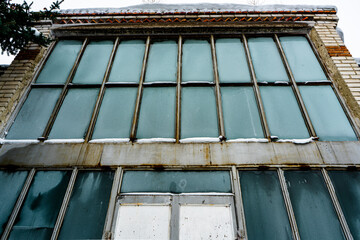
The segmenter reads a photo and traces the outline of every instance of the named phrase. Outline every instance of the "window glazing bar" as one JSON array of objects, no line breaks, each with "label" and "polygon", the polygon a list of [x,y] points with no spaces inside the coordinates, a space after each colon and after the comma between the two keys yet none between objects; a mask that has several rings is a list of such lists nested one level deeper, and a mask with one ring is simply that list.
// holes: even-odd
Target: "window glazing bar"
[{"label": "window glazing bar", "polygon": [[182,37],[180,34],[178,41],[178,50],[177,69],[177,78],[176,97],[176,118],[175,135],[176,143],[179,143],[180,139],[180,132],[181,124],[180,126],[181,116],[181,76],[182,64],[181,66],[182,58]]},{"label": "window glazing bar", "polygon": [[180,228],[179,230],[180,216],[180,208],[179,197],[177,196],[172,195],[171,198],[171,208],[170,227],[170,239],[174,240],[178,240],[179,238]]},{"label": "window glazing bar", "polygon": [[27,194],[33,179],[36,171],[35,168],[32,168],[29,172],[26,180],[23,187],[21,192],[17,200],[13,210],[10,216],[7,224],[5,228],[2,237],[1,235],[1,240],[5,240],[8,239],[9,235],[14,224],[18,214],[23,204],[25,198]]},{"label": "window glazing bar", "polygon": [[110,74],[111,69],[116,51],[119,44],[119,37],[117,37],[112,50],[110,57],[104,76],[100,89],[99,93],[91,119],[89,125],[85,138],[85,142],[87,142],[91,139],[94,129],[97,117],[99,113],[100,108],[105,92],[105,84],[107,81]]},{"label": "window glazing bar", "polygon": [[291,83],[292,83],[292,87],[295,94],[295,96],[299,104],[302,114],[305,119],[306,124],[308,128],[309,133],[314,139],[318,139],[318,138],[315,131],[307,111],[296,82],[285,54],[278,37],[276,33],[275,36],[274,34],[276,44],[280,52],[281,57],[285,66],[289,78]]},{"label": "window glazing bar", "polygon": [[140,79],[139,82],[139,86],[137,96],[134,113],[130,136],[130,140],[133,141],[135,140],[136,136],[136,131],[139,114],[140,108],[141,100],[143,89],[143,84],[145,76],[146,66],[148,56],[149,52],[150,44],[150,36],[148,36],[146,42],[145,52],[144,55],[143,62]]},{"label": "window glazing bar", "polygon": [[339,202],[336,195],[334,186],[333,185],[326,169],[322,167],[321,171],[323,176],[330,195],[335,209],[341,224],[345,236],[347,240],[353,240],[353,237],[351,233],[348,225],[342,210]]},{"label": "window glazing bar", "polygon": [[243,33],[242,38],[246,55],[251,76],[254,86],[255,95],[260,113],[265,138],[271,139],[270,138],[270,133],[269,128],[267,122],[265,113],[264,108],[261,97],[259,88],[256,77],[255,72],[250,53],[246,36]]},{"label": "window glazing bar", "polygon": [[241,188],[238,170],[234,165],[231,172],[232,182],[233,192],[235,196],[235,204],[237,223],[238,228],[237,237],[242,240],[244,239],[248,239],[247,235],[245,217],[244,208],[242,198]]}]

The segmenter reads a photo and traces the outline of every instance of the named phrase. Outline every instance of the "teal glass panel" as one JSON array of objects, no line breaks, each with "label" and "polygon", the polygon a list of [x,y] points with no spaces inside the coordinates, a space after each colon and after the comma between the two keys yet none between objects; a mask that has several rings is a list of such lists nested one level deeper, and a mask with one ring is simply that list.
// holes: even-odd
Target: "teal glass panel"
[{"label": "teal glass panel", "polygon": [[0,171],[0,237],[5,229],[8,220],[16,203],[16,202],[26,180],[28,173],[27,171],[18,171],[14,172],[10,171]]},{"label": "teal glass panel", "polygon": [[281,139],[300,139],[309,138],[309,134],[307,129],[296,99],[293,92],[291,87],[285,86],[275,87],[273,86],[269,87],[265,86],[260,88],[261,95],[269,128],[272,136],[277,136]]},{"label": "teal glass panel", "polygon": [[258,82],[266,82],[285,81],[289,81],[285,68],[276,45],[274,41],[271,37],[261,37],[257,38],[248,38],[248,44],[253,64],[256,76]]},{"label": "teal glass panel", "polygon": [[206,192],[219,192],[232,193],[231,189],[230,176],[228,171],[125,171],[123,177],[121,189],[121,193],[136,192],[150,192],[183,193]]},{"label": "teal glass panel", "polygon": [[345,216],[346,220],[351,232],[354,239],[360,239],[360,178],[360,171],[329,171],[330,176],[343,212]]},{"label": "teal glass panel", "polygon": [[311,239],[316,240],[321,239],[334,240],[345,239],[341,226],[334,208],[332,202],[331,198],[320,171],[285,171],[285,176],[295,216],[301,239]]},{"label": "teal glass panel", "polygon": [[57,83],[61,84],[65,83],[68,77],[77,57],[82,46],[82,42],[75,40],[64,40],[58,42],[55,47],[48,59],[37,79],[35,83]]},{"label": "teal glass panel", "polygon": [[308,112],[316,133],[320,140],[325,141],[357,141],[357,138],[341,106],[334,92],[330,86],[299,86],[299,89],[306,108]]},{"label": "teal glass panel", "polygon": [[67,240],[74,239],[101,239],[104,227],[104,224],[108,206],[113,181],[114,173],[110,171],[80,171],[77,176],[73,191],[69,203],[61,230],[58,239],[63,239]]},{"label": "teal glass panel", "polygon": [[185,82],[193,81],[202,82],[213,82],[214,77],[213,74],[213,67],[211,50],[210,43],[205,40],[185,40],[183,47],[182,54],[183,52],[182,59],[182,81]]},{"label": "teal glass panel", "polygon": [[57,101],[62,90],[61,88],[33,88],[18,114],[6,137],[8,139],[36,139],[42,135],[45,128],[54,108]]},{"label": "teal glass panel", "polygon": [[137,88],[125,87],[121,88],[107,88],[104,96],[94,130],[92,139],[111,138],[129,138],[130,134],[134,111],[134,107],[136,102]]},{"label": "teal glass panel", "polygon": [[161,81],[172,82],[176,82],[177,76],[177,61],[178,49],[177,42],[172,40],[162,41],[152,43],[150,49],[147,64],[145,82],[156,82]]},{"label": "teal glass panel", "polygon": [[213,87],[183,87],[181,90],[181,138],[204,137],[219,137],[218,127],[217,112],[216,106],[215,95]]},{"label": "teal glass panel", "polygon": [[85,51],[81,59],[72,82],[74,83],[89,84],[101,84],[103,80],[105,73],[113,47],[113,41],[91,41],[86,47]]},{"label": "teal glass panel", "polygon": [[226,39],[216,39],[216,52],[218,69],[219,75],[219,79],[221,83],[246,82],[251,82],[249,70],[243,45],[240,39],[236,38],[228,38]]},{"label": "teal glass panel", "polygon": [[256,101],[252,87],[221,87],[221,91],[223,111],[223,116],[225,128],[225,134],[227,139],[246,138],[262,138],[264,137],[261,123]]},{"label": "teal glass panel", "polygon": [[143,89],[143,94],[141,104],[137,133],[137,138],[174,138],[175,132],[176,99],[176,87],[148,87]]},{"label": "teal glass panel", "polygon": [[327,79],[309,43],[305,37],[301,36],[289,36],[285,37],[280,37],[280,41],[293,74],[295,79],[297,82],[316,81],[327,80]]},{"label": "teal glass panel", "polygon": [[288,239],[292,239],[292,233],[283,197],[282,192],[277,173],[276,171],[239,171],[239,176],[240,180],[246,223],[247,232],[249,240],[261,240],[265,239],[269,240]]},{"label": "teal glass panel", "polygon": [[145,49],[145,41],[141,40],[130,40],[128,41],[121,41],[118,47],[114,61],[112,66],[111,71],[108,82],[131,82],[138,83],[140,79]]},{"label": "teal glass panel", "polygon": [[9,239],[15,239],[13,240],[24,239],[32,240],[49,239],[51,237],[54,227],[71,175],[71,171],[40,171],[37,172],[24,202],[21,210],[16,220],[10,235]]},{"label": "teal glass panel", "polygon": [[88,127],[99,90],[100,89],[94,88],[82,88],[80,89],[70,89],[67,94],[60,109],[49,136],[50,139],[83,138]]}]

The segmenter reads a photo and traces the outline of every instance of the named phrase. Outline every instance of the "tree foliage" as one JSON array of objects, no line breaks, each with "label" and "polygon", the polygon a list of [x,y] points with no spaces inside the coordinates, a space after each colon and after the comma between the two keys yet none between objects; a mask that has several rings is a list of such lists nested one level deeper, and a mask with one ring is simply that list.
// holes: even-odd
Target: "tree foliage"
[{"label": "tree foliage", "polygon": [[59,9],[61,3],[65,0],[58,0],[52,3],[50,7],[38,12],[34,12],[30,11],[32,3],[30,4],[26,3],[25,1],[21,4],[15,3],[11,3],[11,0],[0,0],[0,44],[2,53],[6,52],[9,54],[15,55],[18,51],[24,48],[30,41],[38,44],[43,46],[49,44],[51,40],[36,30],[33,26],[35,21],[43,19],[52,19],[56,17],[56,13],[55,10]]}]

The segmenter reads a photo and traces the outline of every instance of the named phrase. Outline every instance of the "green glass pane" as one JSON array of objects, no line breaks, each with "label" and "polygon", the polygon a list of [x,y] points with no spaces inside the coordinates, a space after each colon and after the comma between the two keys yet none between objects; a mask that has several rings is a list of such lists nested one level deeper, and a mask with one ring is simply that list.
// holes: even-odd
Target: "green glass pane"
[{"label": "green glass pane", "polygon": [[174,138],[175,132],[176,99],[176,87],[150,87],[148,88],[144,88],[143,93],[141,104],[137,133],[137,138]]},{"label": "green glass pane", "polygon": [[285,171],[285,176],[295,216],[301,239],[310,239],[317,240],[322,239],[333,240],[345,239],[341,226],[334,208],[332,202],[331,198],[320,171]]},{"label": "green glass pane", "polygon": [[97,84],[101,84],[106,70],[113,47],[113,41],[91,41],[86,47],[85,51],[82,57],[74,77],[72,81],[74,83]]},{"label": "green glass pane", "polygon": [[216,52],[218,68],[220,82],[251,82],[249,70],[243,45],[240,39],[234,38],[229,38],[225,39],[216,39]]},{"label": "green glass pane", "polygon": [[58,42],[55,47],[38,77],[35,83],[65,83],[68,77],[78,55],[82,45],[82,41],[72,40],[64,40]]},{"label": "green glass pane", "polygon": [[37,172],[24,202],[21,210],[16,220],[10,235],[9,239],[27,239],[29,240],[50,239],[53,231],[54,227],[71,175],[71,171],[40,171]]},{"label": "green glass pane", "polygon": [[108,81],[111,82],[133,82],[138,83],[140,79],[145,49],[145,41],[141,40],[131,40],[127,41],[122,41],[119,45],[116,54]]},{"label": "green glass pane", "polygon": [[133,118],[135,102],[136,102],[137,88],[125,87],[123,88],[107,88],[104,96],[94,130],[93,139],[110,138],[130,138],[130,131]]},{"label": "green glass pane", "polygon": [[214,89],[211,87],[183,87],[181,91],[181,138],[202,137],[219,137],[217,114],[215,98]]},{"label": "green glass pane", "polygon": [[70,89],[67,94],[60,109],[49,136],[50,139],[75,138],[83,138],[88,127],[99,90],[100,89],[94,88],[83,88],[79,89]]},{"label": "green glass pane", "polygon": [[339,201],[343,212],[345,216],[346,220],[351,232],[354,239],[360,239],[360,178],[360,171],[329,171],[330,176],[336,192],[337,197]]},{"label": "green glass pane", "polygon": [[287,74],[276,45],[274,41],[271,37],[261,37],[257,38],[248,38],[248,44],[253,64],[257,80],[257,81],[262,82],[288,81],[289,81]]},{"label": "green glass pane", "polygon": [[252,87],[221,87],[222,104],[223,108],[223,114],[225,129],[225,134],[227,139],[246,138],[262,138],[264,137],[261,123],[256,101]]},{"label": "green glass pane", "polygon": [[261,240],[265,239],[269,240],[274,239],[274,240],[283,239],[292,239],[292,233],[287,214],[280,184],[276,171],[240,171],[239,174],[246,221],[247,232],[249,240]]},{"label": "green glass pane", "polygon": [[178,49],[177,42],[172,40],[167,41],[155,42],[151,44],[147,65],[145,81],[148,82],[166,81],[169,82],[176,82],[177,74],[177,61]]},{"label": "green glass pane", "polygon": [[73,191],[69,203],[61,230],[58,239],[63,239],[67,240],[74,239],[101,239],[104,227],[104,224],[108,206],[113,181],[114,173],[110,171],[80,171],[77,176]]},{"label": "green glass pane", "polygon": [[22,189],[26,179],[28,172],[26,171],[18,171],[14,172],[8,171],[0,171],[0,237],[5,229],[8,219],[12,212],[13,208]]},{"label": "green glass pane", "polygon": [[213,82],[213,67],[211,50],[210,43],[205,40],[185,40],[183,47],[182,54],[183,52],[182,59],[182,81],[185,82],[192,81],[209,82]]},{"label": "green glass pane", "polygon": [[18,114],[15,120],[6,137],[8,139],[36,139],[42,135],[45,128],[54,108],[57,101],[62,90],[61,88],[33,88]]},{"label": "green glass pane", "polygon": [[232,192],[230,180],[230,176],[228,171],[125,171],[123,177],[121,189],[121,193],[136,192],[159,192],[182,193],[205,192],[223,192],[228,193]]},{"label": "green glass pane", "polygon": [[330,86],[299,86],[300,92],[301,94],[312,123],[315,129],[316,133],[320,140],[327,141],[357,141],[357,138],[341,106],[335,94]]},{"label": "green glass pane", "polygon": [[272,136],[277,136],[281,139],[300,139],[309,138],[309,134],[295,97],[291,87],[283,86],[277,87],[271,86],[273,87],[262,86],[260,89],[262,99],[269,128]]},{"label": "green glass pane", "polygon": [[280,37],[280,41],[293,74],[295,79],[297,82],[316,81],[327,80],[327,79],[309,43],[305,37],[301,36],[290,36],[286,37]]}]

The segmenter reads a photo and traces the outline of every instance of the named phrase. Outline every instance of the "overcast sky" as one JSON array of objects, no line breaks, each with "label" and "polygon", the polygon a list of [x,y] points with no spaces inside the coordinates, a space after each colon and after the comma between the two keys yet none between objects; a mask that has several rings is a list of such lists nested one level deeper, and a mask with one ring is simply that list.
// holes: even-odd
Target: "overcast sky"
[{"label": "overcast sky", "polygon": [[[296,4],[321,5],[335,5],[338,9],[338,16],[340,19],[338,25],[344,32],[345,42],[353,57],[360,57],[360,26],[358,18],[360,10],[360,0],[256,0],[263,4],[285,4],[289,5]],[[86,8],[99,8],[122,7],[144,3],[144,0],[65,0],[61,5],[61,9]],[[197,3],[203,2],[216,3],[230,3],[247,4],[250,0],[156,0],[154,1],[166,4]],[[45,7],[49,7],[54,0],[33,0],[32,10],[36,11],[44,8]],[[0,56],[0,64],[10,64],[14,56],[7,57],[5,52],[5,55]],[[21,3],[23,0],[12,0],[13,3]],[[29,4],[32,1],[26,0]]]}]

